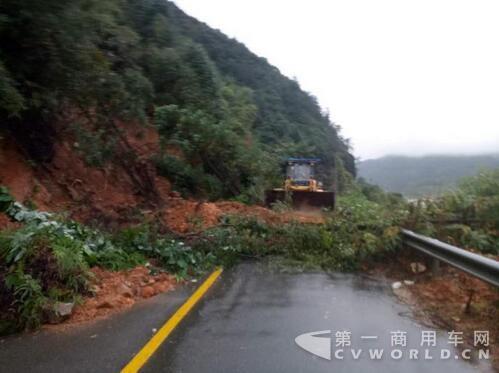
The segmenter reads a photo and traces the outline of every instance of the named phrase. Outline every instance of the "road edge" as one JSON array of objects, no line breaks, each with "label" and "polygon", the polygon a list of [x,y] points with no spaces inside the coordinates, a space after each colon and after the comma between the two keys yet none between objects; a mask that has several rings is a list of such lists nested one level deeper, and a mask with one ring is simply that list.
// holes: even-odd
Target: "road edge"
[{"label": "road edge", "polygon": [[127,364],[121,371],[121,373],[135,373],[139,371],[179,324],[184,318],[200,300],[215,282],[224,270],[222,268],[218,268],[208,276],[208,277],[185,302],[163,325],[158,331]]}]

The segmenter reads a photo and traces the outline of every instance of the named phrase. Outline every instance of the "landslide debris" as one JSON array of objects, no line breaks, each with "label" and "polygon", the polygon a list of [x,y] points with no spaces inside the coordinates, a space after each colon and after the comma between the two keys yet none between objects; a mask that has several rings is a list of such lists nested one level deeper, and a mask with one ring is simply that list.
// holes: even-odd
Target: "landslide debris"
[{"label": "landslide debris", "polygon": [[111,271],[98,267],[90,269],[94,277],[90,287],[92,294],[84,297],[81,304],[76,305],[67,323],[78,323],[108,316],[121,311],[130,307],[138,301],[155,296],[155,295],[173,290],[178,283],[175,277],[163,271],[159,272],[155,269],[143,266],[140,266],[129,270]]}]

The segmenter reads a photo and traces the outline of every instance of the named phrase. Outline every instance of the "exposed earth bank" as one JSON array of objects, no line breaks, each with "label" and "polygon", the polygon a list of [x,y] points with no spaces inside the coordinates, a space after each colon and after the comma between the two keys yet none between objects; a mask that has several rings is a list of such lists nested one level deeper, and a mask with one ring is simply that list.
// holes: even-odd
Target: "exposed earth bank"
[{"label": "exposed earth bank", "polygon": [[[0,137],[0,185],[6,186],[14,198],[26,205],[43,211],[60,212],[79,222],[111,230],[149,222],[154,223],[162,232],[180,235],[194,233],[217,225],[224,215],[256,216],[268,223],[277,224],[294,220],[304,223],[320,224],[324,219],[320,212],[290,211],[279,213],[260,206],[249,206],[233,201],[223,201],[213,202],[184,198],[174,190],[167,179],[157,174],[154,159],[158,154],[165,151],[181,157],[178,149],[162,149],[157,129],[153,126],[134,123],[120,123],[121,136],[117,148],[118,154],[110,161],[100,167],[90,166],[85,160],[76,139],[67,131],[56,131],[61,135],[55,140],[53,157],[45,163],[36,163],[30,160],[26,153],[8,137]],[[129,307],[139,300],[173,289],[178,282],[173,277],[152,267],[138,267],[131,270],[113,272],[98,268],[92,268],[92,291],[73,307],[71,314],[64,323],[76,323],[104,317]],[[17,228],[21,225],[13,222],[4,214],[0,213],[0,230]]]}]

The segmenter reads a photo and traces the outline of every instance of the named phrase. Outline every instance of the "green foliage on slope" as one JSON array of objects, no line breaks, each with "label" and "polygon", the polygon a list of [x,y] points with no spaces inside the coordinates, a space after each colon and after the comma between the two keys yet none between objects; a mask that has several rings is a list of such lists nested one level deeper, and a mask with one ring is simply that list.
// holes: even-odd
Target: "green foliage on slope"
[{"label": "green foliage on slope", "polygon": [[203,45],[210,57],[216,64],[222,73],[233,79],[239,84],[249,87],[253,90],[256,104],[258,108],[258,115],[254,125],[255,131],[264,144],[271,146],[276,153],[286,155],[293,154],[307,156],[320,155],[323,159],[327,168],[334,164],[334,155],[331,149],[337,151],[341,156],[347,170],[354,174],[354,159],[348,152],[348,146],[338,134],[338,129],[330,123],[328,116],[322,113],[315,98],[309,94],[301,90],[297,82],[282,76],[278,69],[272,66],[264,59],[253,54],[242,44],[233,39],[229,39],[219,31],[210,28],[205,24],[198,22],[170,4],[170,13],[174,17],[176,26],[183,34],[187,35],[197,42]]},{"label": "green foliage on slope", "polygon": [[28,209],[12,199],[5,188],[0,187],[0,210],[20,225],[19,229],[0,231],[0,335],[6,334],[27,328],[36,328],[46,320],[48,310],[53,308],[59,302],[77,302],[82,295],[89,295],[90,267],[97,266],[114,270],[120,270],[146,264],[147,260],[154,259],[159,262],[164,269],[180,278],[197,274],[214,265],[219,260],[214,254],[195,251],[177,239],[157,235],[151,227],[144,226],[126,229],[110,234],[96,230],[67,219],[60,215]]},{"label": "green foliage on slope", "polygon": [[[182,185],[186,192],[207,195],[212,198],[242,195],[245,200],[258,199],[257,186],[274,184],[278,178],[278,163],[287,156],[313,156],[323,158],[321,173],[327,186],[333,179],[332,170],[336,159],[341,159],[348,172],[355,173],[353,158],[346,143],[312,96],[302,91],[296,82],[285,77],[274,67],[250,52],[246,47],[186,15],[171,2],[156,0],[116,0],[22,1],[4,0],[0,4],[0,117],[3,123],[26,149],[33,160],[49,162],[56,133],[53,124],[66,113],[78,113],[84,123],[74,123],[69,129],[84,135],[82,128],[98,134],[98,146],[109,143],[118,135],[115,120],[155,121],[160,128],[164,146],[179,145],[184,153],[182,160],[194,178],[192,189]],[[106,152],[93,151],[86,159],[93,165],[100,166],[111,158]],[[166,175],[172,172],[163,159],[158,162]],[[200,191],[198,185],[207,185],[208,189]],[[82,137],[94,138],[91,133]]]},{"label": "green foliage on slope", "polygon": [[419,232],[440,238],[444,241],[453,243],[462,247],[474,249],[481,252],[499,255],[499,170],[493,171],[482,171],[478,175],[462,179],[456,190],[444,194],[437,199],[420,201],[412,207],[408,224]]}]

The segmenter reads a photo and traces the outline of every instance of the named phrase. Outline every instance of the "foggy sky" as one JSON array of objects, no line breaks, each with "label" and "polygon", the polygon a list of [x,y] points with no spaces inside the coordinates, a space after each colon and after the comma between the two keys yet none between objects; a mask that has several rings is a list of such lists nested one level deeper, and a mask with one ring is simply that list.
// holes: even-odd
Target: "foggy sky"
[{"label": "foggy sky", "polygon": [[416,1],[400,0],[286,0],[174,0],[176,4],[189,14],[245,44],[255,53],[266,58],[289,77],[296,77],[303,89],[317,97],[322,107],[330,112],[332,120],[343,128],[342,134],[351,139],[356,157],[364,159],[390,154],[421,155],[431,153],[476,153],[499,152],[499,2],[494,0],[420,0]]}]

